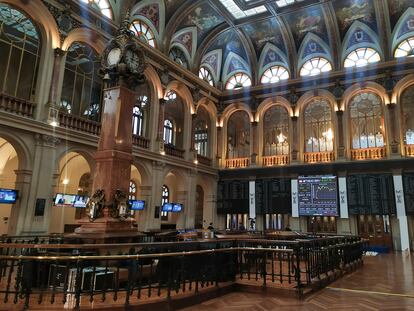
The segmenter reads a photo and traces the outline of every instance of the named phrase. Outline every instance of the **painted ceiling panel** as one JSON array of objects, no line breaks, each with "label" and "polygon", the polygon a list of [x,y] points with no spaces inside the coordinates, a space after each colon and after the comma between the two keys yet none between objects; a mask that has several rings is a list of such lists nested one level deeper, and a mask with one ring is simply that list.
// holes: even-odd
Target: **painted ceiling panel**
[{"label": "painted ceiling panel", "polygon": [[238,55],[243,58],[247,63],[248,61],[247,53],[237,31],[233,29],[229,29],[224,32],[218,36],[210,46],[208,50],[209,51],[217,49],[223,49],[223,59],[226,59],[229,53],[232,52]]},{"label": "painted ceiling panel", "polygon": [[392,30],[394,28],[402,14],[410,7],[414,7],[414,0],[388,0],[388,4],[390,16]]},{"label": "painted ceiling panel", "polygon": [[218,25],[224,22],[224,18],[218,12],[213,9],[207,1],[205,2],[203,1],[200,5],[193,9],[183,20],[178,28],[179,29],[184,28],[190,26],[197,26],[197,31],[198,43],[200,44],[205,37],[209,32],[211,30]]},{"label": "painted ceiling panel", "polygon": [[332,2],[334,8],[337,21],[342,41],[350,27],[355,21],[359,21],[366,24],[368,26],[374,31],[377,32],[377,23],[375,13],[375,8],[372,0],[336,0]]},{"label": "painted ceiling panel", "polygon": [[328,34],[322,9],[320,5],[316,5],[307,8],[298,10],[291,13],[283,17],[287,25],[289,25],[297,49],[299,48],[306,34],[310,32],[313,33],[322,39],[329,45],[329,41]]},{"label": "painted ceiling panel", "polygon": [[255,49],[257,57],[259,57],[266,43],[271,43],[276,46],[284,52],[286,52],[286,47],[281,33],[279,29],[279,24],[275,17],[267,20],[253,23],[245,25],[242,28],[246,33],[251,40]]},{"label": "painted ceiling panel", "polygon": [[168,23],[170,19],[180,6],[186,2],[186,0],[165,0],[166,12],[166,23]]}]

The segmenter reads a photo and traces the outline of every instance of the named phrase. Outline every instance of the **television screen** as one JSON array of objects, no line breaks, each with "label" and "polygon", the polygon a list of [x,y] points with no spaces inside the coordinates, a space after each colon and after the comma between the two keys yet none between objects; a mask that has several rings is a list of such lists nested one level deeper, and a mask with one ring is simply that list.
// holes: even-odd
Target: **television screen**
[{"label": "television screen", "polygon": [[173,207],[173,204],[171,203],[164,203],[161,210],[163,212],[171,212]]},{"label": "television screen", "polygon": [[76,195],[75,198],[73,205],[73,207],[78,208],[86,208],[89,198],[88,196],[84,195]]},{"label": "television screen", "polygon": [[57,206],[73,206],[75,202],[76,196],[77,195],[71,194],[67,194],[57,193],[55,199],[54,204]]},{"label": "television screen", "polygon": [[0,204],[13,204],[16,202],[17,198],[18,191],[16,190],[10,189],[6,189],[0,188]]},{"label": "television screen", "polygon": [[131,210],[138,211],[144,210],[145,206],[145,201],[141,200],[129,200],[129,205]]},{"label": "television screen", "polygon": [[172,212],[181,212],[182,210],[182,204],[176,203],[174,203],[172,208]]},{"label": "television screen", "polygon": [[298,176],[298,192],[299,216],[338,216],[337,184],[337,180],[336,176],[329,175],[325,176]]}]

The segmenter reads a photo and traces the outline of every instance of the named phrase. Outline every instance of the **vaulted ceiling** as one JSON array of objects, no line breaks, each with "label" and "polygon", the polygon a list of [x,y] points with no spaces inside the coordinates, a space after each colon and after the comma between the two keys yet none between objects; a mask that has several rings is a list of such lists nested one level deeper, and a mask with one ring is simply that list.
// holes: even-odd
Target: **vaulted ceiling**
[{"label": "vaulted ceiling", "polygon": [[414,0],[141,0],[109,0],[113,7],[115,23],[121,21],[127,9],[131,11],[131,20],[140,20],[149,26],[156,39],[156,48],[167,54],[174,48],[183,52],[190,70],[197,73],[201,65],[210,70],[216,84],[220,81],[224,81],[236,71],[246,72],[256,84],[264,70],[273,65],[282,65],[288,69],[291,78],[297,77],[301,65],[313,55],[322,56],[330,61],[334,70],[340,70],[343,66],[344,58],[356,47],[370,47],[376,50],[383,61],[393,59],[395,46],[404,39],[414,34]]}]

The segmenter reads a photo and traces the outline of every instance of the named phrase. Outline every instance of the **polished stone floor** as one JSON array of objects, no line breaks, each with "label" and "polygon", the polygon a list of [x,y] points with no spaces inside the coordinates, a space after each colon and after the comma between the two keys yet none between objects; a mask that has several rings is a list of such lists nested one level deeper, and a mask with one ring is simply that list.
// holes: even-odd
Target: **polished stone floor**
[{"label": "polished stone floor", "polygon": [[301,300],[247,293],[232,293],[222,297],[208,301],[196,306],[184,309],[186,311],[242,311],[247,310],[251,311],[278,310],[284,311],[319,310],[333,310],[337,311],[344,310],[393,310],[397,311],[408,310],[414,310],[414,254],[386,254],[364,258],[364,266],[356,271],[347,275],[323,289]]}]

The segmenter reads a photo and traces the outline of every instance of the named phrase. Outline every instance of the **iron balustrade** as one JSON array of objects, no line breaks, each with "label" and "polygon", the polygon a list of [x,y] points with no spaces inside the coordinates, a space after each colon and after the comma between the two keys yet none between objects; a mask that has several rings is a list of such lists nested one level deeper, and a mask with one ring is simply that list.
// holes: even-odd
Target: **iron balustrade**
[{"label": "iron balustrade", "polygon": [[356,237],[329,237],[292,241],[257,239],[241,240],[229,239],[199,242],[106,244],[98,245],[44,244],[22,244],[4,243],[0,244],[0,298],[4,304],[14,304],[26,309],[34,304],[78,309],[85,306],[95,306],[107,303],[127,306],[131,304],[146,303],[162,300],[169,300],[175,296],[196,294],[205,289],[213,289],[237,283],[241,285],[284,288],[294,292],[301,297],[305,290],[332,273],[345,271],[351,266],[362,261],[363,249],[366,241]]}]

